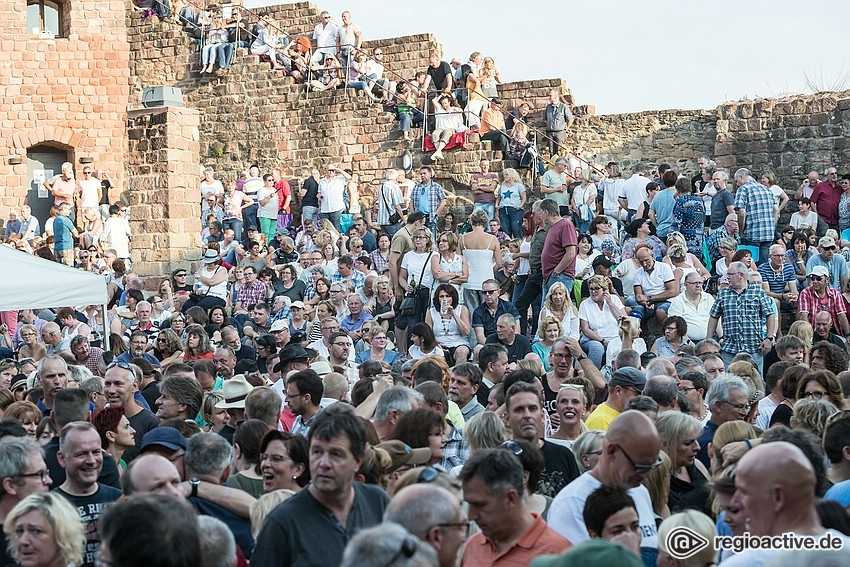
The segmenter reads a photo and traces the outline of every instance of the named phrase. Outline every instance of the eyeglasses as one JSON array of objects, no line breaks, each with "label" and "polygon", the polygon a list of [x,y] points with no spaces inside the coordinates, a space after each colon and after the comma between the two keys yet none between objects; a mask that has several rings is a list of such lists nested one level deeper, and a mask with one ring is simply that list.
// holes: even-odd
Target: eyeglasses
[{"label": "eyeglasses", "polygon": [[389,567],[395,564],[402,557],[409,559],[415,555],[417,550],[417,541],[415,537],[409,534],[403,540],[400,548],[382,567]]},{"label": "eyeglasses", "polygon": [[810,399],[820,400],[821,399],[825,396],[829,394],[826,392],[814,391],[816,392],[806,392],[804,395],[805,398]]},{"label": "eyeglasses", "polygon": [[174,277],[185,277],[188,275],[185,273],[178,273],[177,275],[176,273]]},{"label": "eyeglasses", "polygon": [[49,477],[49,471],[46,469],[42,469],[42,470],[31,473],[16,475],[17,478],[23,478],[38,477],[42,482],[46,482]]},{"label": "eyeglasses", "polygon": [[306,393],[295,394],[291,394],[284,392],[284,395],[286,399],[290,399],[304,396]]},{"label": "eyeglasses", "polygon": [[731,406],[738,410],[739,413],[743,414],[748,412],[752,404],[733,404],[727,401],[722,401],[721,403]]},{"label": "eyeglasses", "polygon": [[833,251],[837,248],[834,246],[824,246],[822,247],[824,250]]},{"label": "eyeglasses", "polygon": [[414,240],[425,239],[427,239],[427,237],[422,235],[418,235],[413,237]]},{"label": "eyeglasses", "polygon": [[694,387],[690,387],[680,386],[679,385],[678,390],[684,393],[688,393],[689,392],[698,389]]},{"label": "eyeglasses", "polygon": [[651,464],[637,464],[620,445],[617,445],[618,448],[623,454],[637,473],[644,473],[649,472],[657,468],[663,464],[663,460],[659,457],[657,461]]},{"label": "eyeglasses", "polygon": [[702,286],[704,282],[701,280],[699,281],[689,281],[685,282],[687,286],[688,285],[695,285]]},{"label": "eyeglasses", "polygon": [[434,525],[437,527],[444,528],[462,528],[464,532],[465,537],[469,535],[471,521],[462,521],[461,522],[439,523]]},{"label": "eyeglasses", "polygon": [[517,456],[521,455],[523,452],[523,447],[519,444],[511,440],[503,442],[500,446],[500,448],[506,449],[512,453]]}]

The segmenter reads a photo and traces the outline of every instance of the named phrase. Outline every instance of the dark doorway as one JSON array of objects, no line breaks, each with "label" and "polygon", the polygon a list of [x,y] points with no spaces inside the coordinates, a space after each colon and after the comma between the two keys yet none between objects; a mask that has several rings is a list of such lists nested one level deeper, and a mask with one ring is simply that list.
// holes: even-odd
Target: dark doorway
[{"label": "dark doorway", "polygon": [[54,202],[54,196],[41,186],[43,181],[61,173],[61,165],[70,160],[67,152],[50,146],[40,145],[29,149],[27,153],[27,178],[29,182],[27,197],[27,204],[31,207],[33,215],[39,220],[42,233],[44,232],[45,222],[50,216],[50,209]]}]

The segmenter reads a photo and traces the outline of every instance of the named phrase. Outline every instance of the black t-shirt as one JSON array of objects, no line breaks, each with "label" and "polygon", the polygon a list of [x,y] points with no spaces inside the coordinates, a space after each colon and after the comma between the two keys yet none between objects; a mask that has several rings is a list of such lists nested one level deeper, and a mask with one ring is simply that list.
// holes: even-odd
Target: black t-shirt
[{"label": "black t-shirt", "polygon": [[531,346],[528,338],[523,335],[517,334],[515,336],[513,344],[509,346],[499,340],[497,334],[488,335],[486,342],[488,344],[500,344],[506,348],[508,356],[508,362],[514,362],[522,359],[528,354],[532,352]]},{"label": "black t-shirt", "polygon": [[248,41],[250,44],[252,40],[248,32],[249,23],[247,19],[243,18],[240,22],[241,28],[238,24],[228,28],[228,41],[232,43],[237,42],[237,34],[239,41]]},{"label": "black t-shirt", "polygon": [[156,407],[156,401],[161,395],[159,386],[159,382],[153,381],[141,391],[141,395],[148,403],[151,408]]},{"label": "black t-shirt", "polygon": [[[59,448],[59,438],[55,437],[43,447],[44,451],[44,459],[51,478],[53,487],[61,486],[65,482],[66,478],[65,469],[61,467],[58,461],[57,455]],[[99,484],[115,488],[120,490],[120,479],[117,465],[113,458],[108,454],[103,451],[103,465],[102,470],[97,480]]]},{"label": "black t-shirt", "polygon": [[554,498],[562,488],[580,475],[576,458],[570,449],[565,446],[544,441],[541,450],[543,454],[545,464],[544,469],[537,487],[537,493]]},{"label": "black t-shirt", "polygon": [[439,91],[443,89],[446,82],[446,78],[449,77],[448,89],[450,89],[452,85],[451,79],[453,75],[450,65],[446,62],[442,61],[437,68],[429,66],[427,70],[427,75],[431,77],[431,84],[433,88],[429,87],[429,90],[435,90]]},{"label": "black t-shirt", "polygon": [[556,404],[558,392],[551,389],[548,382],[548,377],[544,375],[541,379],[544,396],[544,408],[550,416],[557,413],[557,404]]},{"label": "black t-shirt", "polygon": [[[308,489],[302,490],[276,507],[268,516],[258,537],[251,563],[251,567],[294,567],[322,565],[326,566],[339,565],[347,541],[360,530],[382,523],[384,511],[388,502],[387,494],[375,485],[354,483],[355,498],[345,526],[341,525],[331,511],[314,498]],[[317,534],[321,534],[321,543],[317,544]]]},{"label": "black t-shirt", "polygon": [[77,509],[85,527],[86,540],[84,550],[82,567],[94,567],[96,558],[101,544],[98,523],[100,517],[109,505],[119,499],[122,494],[120,490],[112,487],[99,484],[96,492],[89,496],[77,496],[71,495],[59,488],[54,488],[53,492],[60,494]]},{"label": "black t-shirt", "polygon": [[125,450],[122,456],[122,460],[128,464],[138,455],[141,449],[141,445],[142,439],[146,433],[153,429],[158,427],[160,423],[160,419],[149,410],[144,409],[132,417],[128,417],[128,420],[135,431],[135,446]]},{"label": "black t-shirt", "polygon": [[101,182],[102,194],[101,199],[99,205],[108,205],[112,204],[109,199],[109,191],[112,186],[111,182],[107,179],[103,179]]},{"label": "black t-shirt", "polygon": [[319,207],[318,196],[318,190],[319,188],[318,183],[312,176],[303,181],[302,187],[306,192],[304,196],[301,200],[301,205],[306,206]]},{"label": "black t-shirt", "polygon": [[188,500],[195,508],[199,514],[214,517],[226,524],[232,533],[236,542],[246,559],[250,559],[254,546],[254,540],[252,534],[250,520],[241,517],[210,501],[197,497],[189,497]]}]

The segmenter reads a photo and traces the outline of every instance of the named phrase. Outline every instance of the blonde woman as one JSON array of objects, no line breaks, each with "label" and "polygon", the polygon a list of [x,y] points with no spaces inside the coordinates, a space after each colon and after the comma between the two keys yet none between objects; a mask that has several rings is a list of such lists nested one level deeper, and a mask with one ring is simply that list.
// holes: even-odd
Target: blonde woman
[{"label": "blonde woman", "polygon": [[494,271],[502,269],[502,258],[498,239],[493,235],[485,232],[490,222],[486,212],[482,210],[475,210],[469,216],[469,220],[472,230],[460,237],[459,242],[461,252],[467,261],[469,278],[463,290],[463,303],[471,313],[482,303],[481,293],[483,282],[489,279],[494,279]]},{"label": "blonde woman", "polygon": [[668,500],[668,504],[671,511],[692,507],[708,512],[704,504],[707,498],[707,483],[710,477],[709,471],[705,467],[696,457],[700,448],[698,438],[703,428],[699,421],[687,414],[679,412],[666,412],[659,415],[655,421],[663,449],[671,459],[672,470]]},{"label": "blonde woman", "polygon": [[576,383],[563,383],[557,392],[555,409],[559,419],[559,426],[556,432],[546,440],[566,446],[572,450],[574,442],[584,433],[589,430],[583,421],[593,400],[588,400],[586,391],[583,385]]},{"label": "blonde woman", "polygon": [[810,352],[813,340],[813,329],[811,325],[808,321],[794,321],[791,325],[787,334],[793,336],[800,338],[804,344],[804,363],[808,364],[809,360],[809,352]]},{"label": "blonde woman", "polygon": [[549,355],[554,344],[554,342],[564,334],[564,330],[560,320],[552,316],[547,316],[542,320],[538,329],[538,336],[539,340],[532,345],[532,351],[539,356],[546,372],[550,371]]},{"label": "blonde woman", "polygon": [[579,340],[579,321],[578,312],[570,299],[570,295],[565,285],[560,282],[556,282],[550,287],[541,309],[538,329],[546,317],[553,317],[561,323],[564,335],[568,338]]},{"label": "blonde woman", "polygon": [[[8,550],[13,560],[22,565],[44,567],[64,567],[68,565],[78,565],[82,563],[84,546],[86,541],[86,529],[75,506],[71,505],[66,498],[54,492],[44,492],[29,495],[15,505],[5,518],[3,527],[8,543]],[[27,482],[35,483],[34,479]]]},{"label": "blonde woman", "polygon": [[608,344],[606,356],[608,361],[613,360],[620,351],[624,349],[633,349],[639,354],[643,354],[648,350],[644,339],[640,337],[640,320],[631,316],[621,319],[618,334],[620,341],[613,341]]},{"label": "blonde woman", "polygon": [[393,294],[389,278],[386,276],[381,276],[375,281],[374,286],[375,294],[370,300],[367,308],[372,315],[374,320],[386,331],[390,330],[394,320],[395,314],[393,306],[395,298]]},{"label": "blonde woman", "polygon": [[811,431],[818,439],[822,439],[825,428],[831,417],[839,412],[839,409],[831,402],[824,399],[817,399],[801,398],[794,403],[794,412],[790,419],[792,429],[805,429]]},{"label": "blonde woman", "polygon": [[572,197],[571,206],[575,216],[577,230],[581,233],[587,233],[590,223],[595,216],[596,210],[596,203],[597,189],[592,180],[592,173],[589,169],[583,172],[581,183],[574,188]]},{"label": "blonde woman", "polygon": [[589,298],[581,303],[578,313],[580,327],[582,336],[581,343],[584,350],[598,368],[602,368],[603,357],[609,344],[619,339],[619,321],[626,317],[627,313],[622,302],[615,294],[611,294],[608,285],[608,280],[605,276],[597,275],[588,279]]},{"label": "blonde woman", "polygon": [[437,240],[437,248],[439,253],[431,258],[430,267],[433,277],[434,290],[438,284],[450,284],[461,294],[463,285],[468,281],[469,275],[467,262],[464,256],[457,253],[458,241],[457,235],[452,232],[445,232],[438,235]]}]

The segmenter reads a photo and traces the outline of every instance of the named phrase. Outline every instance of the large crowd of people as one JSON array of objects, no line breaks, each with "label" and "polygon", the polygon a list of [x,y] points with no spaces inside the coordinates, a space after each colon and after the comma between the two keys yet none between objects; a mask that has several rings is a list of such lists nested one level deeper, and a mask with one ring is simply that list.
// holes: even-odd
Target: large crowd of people
[{"label": "large crowd of people", "polygon": [[[543,116],[553,161],[540,180],[538,200],[511,167],[494,174],[486,159],[471,179],[472,211],[452,209],[429,164],[408,175],[390,168],[375,183],[334,162],[303,170],[297,187],[282,178],[280,168],[251,165],[231,184],[206,167],[198,179],[203,244],[198,265],[147,281],[135,273],[128,204],[102,202],[112,185],[88,165],[78,181],[71,163],[43,186],[54,194],[55,209],[43,231],[27,206],[9,215],[2,244],[106,278],[105,305],[35,305],[0,313],[0,513],[5,538],[0,563],[27,566],[368,565],[576,565],[595,560],[614,565],[751,565],[848,564],[850,541],[850,422],[848,418],[850,307],[850,177],[812,171],[793,194],[799,208],[785,225],[789,195],[771,171],[724,170],[702,155],[695,173],[636,163],[624,179],[613,161],[603,167],[557,157],[573,119],[554,90]],[[478,128],[501,117],[496,66],[473,53],[472,90],[444,81],[434,91],[448,113],[459,98],[466,109],[463,123]],[[317,27],[316,53],[360,65],[362,35],[346,11],[343,32],[326,32],[325,16]],[[819,551],[716,547],[715,536],[777,536],[814,536]],[[275,66],[291,65],[268,30],[259,33]],[[526,130],[527,104],[509,117],[512,132]],[[681,548],[683,528],[707,542],[694,551]],[[205,71],[221,56],[233,51],[209,49]],[[510,146],[501,125],[488,140]],[[453,134],[433,133],[438,145]]]}]

